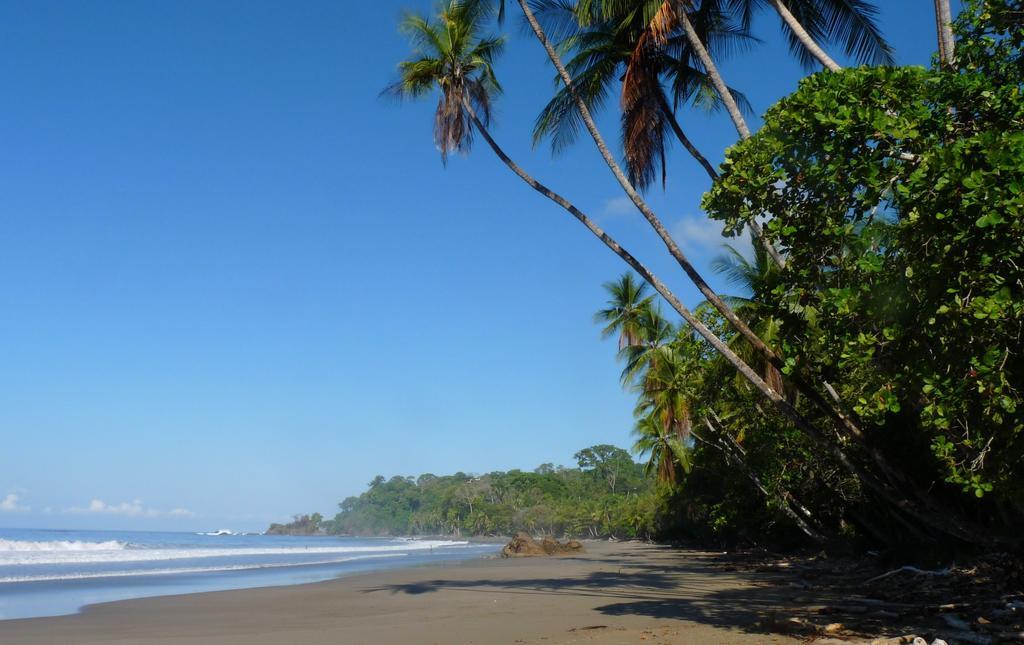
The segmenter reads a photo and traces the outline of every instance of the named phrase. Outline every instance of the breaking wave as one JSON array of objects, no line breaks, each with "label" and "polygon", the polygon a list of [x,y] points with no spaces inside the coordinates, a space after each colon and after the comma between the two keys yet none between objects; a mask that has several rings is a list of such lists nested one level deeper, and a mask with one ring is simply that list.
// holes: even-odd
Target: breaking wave
[{"label": "breaking wave", "polygon": [[463,547],[468,545],[468,541],[416,541],[370,546],[325,546],[194,548],[134,548],[126,543],[114,541],[102,542],[21,542],[0,540],[0,566],[25,565],[82,564],[137,562],[217,558],[272,556],[302,556],[389,553]]},{"label": "breaking wave", "polygon": [[167,568],[96,572],[51,574],[0,577],[0,584],[26,582],[36,582],[95,579],[100,578],[117,578],[143,576],[207,573],[282,568],[300,566],[315,566],[337,564],[352,561],[407,556],[407,553],[383,553],[385,554],[358,556],[297,563],[242,564],[202,567]]},{"label": "breaking wave", "polygon": [[68,540],[54,541],[28,541],[0,539],[0,558],[3,558],[3,554],[10,552],[78,552],[101,551],[114,551],[123,550],[129,547],[127,543],[113,540],[100,542],[72,541]]}]

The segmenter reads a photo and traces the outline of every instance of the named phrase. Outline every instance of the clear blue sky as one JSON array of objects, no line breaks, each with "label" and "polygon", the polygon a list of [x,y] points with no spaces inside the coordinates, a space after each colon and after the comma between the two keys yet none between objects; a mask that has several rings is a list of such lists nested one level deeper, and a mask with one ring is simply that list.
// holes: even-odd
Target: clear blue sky
[{"label": "clear blue sky", "polygon": [[[599,442],[628,446],[632,400],[618,385],[613,343],[602,343],[591,316],[605,299],[600,284],[623,271],[621,263],[568,216],[521,184],[483,146],[443,168],[431,141],[432,101],[400,107],[377,98],[408,49],[395,28],[402,7],[429,8],[428,1],[340,2],[199,1],[76,2],[36,0],[0,4],[0,526],[184,529],[257,529],[300,510],[329,512],[374,476],[536,467],[543,462],[571,464],[574,451]],[[597,217],[692,303],[699,301],[639,217],[623,207],[621,193],[587,139],[559,159],[529,146],[531,122],[551,91],[553,74],[542,52],[512,19],[510,49],[497,68],[507,91],[497,109],[495,133],[513,157]],[[702,266],[719,251],[715,230],[698,212],[707,177],[685,155],[671,151],[669,188],[652,192],[652,202]],[[747,93],[759,113],[794,87],[802,72],[779,41],[777,22],[765,14],[755,27],[765,44],[723,68],[730,82]],[[890,0],[883,5],[883,26],[905,64],[927,64],[934,44],[931,1]],[[715,160],[736,135],[724,116],[687,115],[683,123],[700,147]],[[608,139],[615,141],[615,114],[602,117]]]}]

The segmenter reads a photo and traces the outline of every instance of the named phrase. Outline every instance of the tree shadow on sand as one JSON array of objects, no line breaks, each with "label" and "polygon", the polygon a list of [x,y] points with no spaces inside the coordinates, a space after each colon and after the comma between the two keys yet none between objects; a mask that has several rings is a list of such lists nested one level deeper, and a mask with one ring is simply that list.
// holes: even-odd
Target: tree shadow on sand
[{"label": "tree shadow on sand", "polygon": [[[383,593],[416,595],[440,592],[574,596],[595,599],[594,613],[611,617],[637,616],[669,621],[678,620],[757,634],[773,634],[790,630],[793,618],[812,632],[834,622],[844,623],[847,636],[861,635],[888,636],[906,632],[910,625],[894,625],[893,621],[870,615],[821,614],[818,610],[823,606],[843,603],[842,593],[820,589],[811,592],[794,571],[737,571],[735,555],[682,551],[667,547],[658,547],[639,553],[624,550],[600,557],[572,556],[564,558],[599,566],[602,570],[583,573],[567,568],[558,575],[523,576],[509,579],[499,577],[474,579],[444,578],[364,589],[364,593]],[[513,572],[517,564],[509,563]]]},{"label": "tree shadow on sand", "polygon": [[627,553],[600,558],[600,565],[607,570],[576,574],[569,570],[562,576],[480,579],[439,578],[407,584],[396,584],[366,589],[364,593],[383,593],[417,595],[441,592],[462,592],[504,594],[554,595],[597,598],[608,602],[595,607],[594,611],[607,616],[642,616],[659,619],[687,621],[757,633],[770,633],[774,616],[780,613],[795,616],[806,612],[807,608],[791,601],[795,591],[776,576],[737,574],[723,570],[714,555],[686,553],[665,549],[653,562],[649,554],[637,557]]}]

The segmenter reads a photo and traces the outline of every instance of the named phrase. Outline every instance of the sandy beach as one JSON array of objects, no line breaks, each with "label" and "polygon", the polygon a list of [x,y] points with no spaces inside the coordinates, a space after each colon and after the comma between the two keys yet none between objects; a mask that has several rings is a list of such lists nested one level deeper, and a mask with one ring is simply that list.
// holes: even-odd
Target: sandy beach
[{"label": "sandy beach", "polygon": [[759,625],[770,612],[786,604],[787,593],[759,574],[730,572],[714,564],[714,555],[632,543],[589,543],[586,555],[547,558],[485,559],[444,566],[428,566],[347,577],[313,584],[161,597],[94,605],[75,615],[0,622],[0,642],[9,645],[28,643],[176,643],[201,644],[358,643],[743,643],[798,642],[786,636],[768,633]]}]

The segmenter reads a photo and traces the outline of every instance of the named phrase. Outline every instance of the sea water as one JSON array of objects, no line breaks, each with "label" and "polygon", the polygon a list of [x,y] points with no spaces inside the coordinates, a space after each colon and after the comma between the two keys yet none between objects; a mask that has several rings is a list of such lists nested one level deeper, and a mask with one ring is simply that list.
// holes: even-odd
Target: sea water
[{"label": "sea water", "polygon": [[314,582],[348,574],[422,564],[476,558],[496,551],[495,545],[456,540],[316,536],[306,537],[231,534],[227,532],[185,533],[0,529],[0,620],[72,613],[89,604],[140,597]]}]

